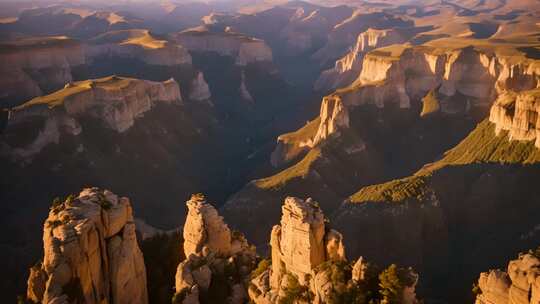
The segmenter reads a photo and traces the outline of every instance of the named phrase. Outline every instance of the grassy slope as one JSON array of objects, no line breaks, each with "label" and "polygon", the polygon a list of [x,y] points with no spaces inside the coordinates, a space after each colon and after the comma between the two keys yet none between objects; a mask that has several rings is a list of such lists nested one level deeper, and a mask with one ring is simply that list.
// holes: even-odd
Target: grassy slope
[{"label": "grassy slope", "polygon": [[401,202],[409,198],[415,197],[420,200],[429,185],[429,179],[435,171],[451,166],[459,166],[483,163],[514,165],[527,165],[540,162],[540,151],[534,146],[534,142],[516,141],[509,141],[506,132],[502,132],[497,137],[495,134],[495,126],[486,120],[478,125],[475,130],[454,148],[448,151],[442,159],[434,163],[425,166],[414,175],[402,179],[394,180],[382,184],[366,186],[350,197],[350,201],[354,203],[371,202]]}]

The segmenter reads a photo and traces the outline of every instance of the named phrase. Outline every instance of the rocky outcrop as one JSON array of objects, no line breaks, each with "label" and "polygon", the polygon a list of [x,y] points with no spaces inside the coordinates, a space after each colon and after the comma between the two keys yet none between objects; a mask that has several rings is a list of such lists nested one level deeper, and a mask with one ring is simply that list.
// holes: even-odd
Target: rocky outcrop
[{"label": "rocky outcrop", "polygon": [[476,300],[475,304],[503,304],[512,303],[519,304],[538,303],[540,300],[540,260],[533,251],[526,254],[522,254],[515,260],[510,261],[506,272],[499,270],[491,270],[488,272],[481,273],[478,283],[478,287]]},{"label": "rocky outcrop", "polygon": [[[281,223],[273,227],[271,235],[271,266],[255,277],[250,284],[249,293],[251,300],[256,303],[281,303],[285,301],[302,301],[319,304],[326,303],[334,303],[336,299],[343,299],[344,294],[348,294],[348,301],[354,302],[361,298],[367,301],[370,296],[377,297],[377,290],[362,289],[358,286],[373,284],[374,277],[372,271],[368,271],[369,264],[361,257],[354,263],[354,267],[348,266],[342,236],[339,232],[327,227],[327,223],[317,203],[310,199],[304,200],[292,197],[287,197],[283,205]],[[401,269],[407,278],[412,278],[398,292],[398,298],[404,303],[417,303],[414,290],[418,278],[416,274],[410,270]],[[370,286],[384,286],[382,282]]]},{"label": "rocky outcrop", "polygon": [[297,132],[303,135],[302,137],[286,134],[278,137],[277,141],[277,145],[272,154],[271,161],[272,165],[277,167],[289,161],[298,155],[314,147],[328,138],[333,135],[338,134],[340,129],[349,128],[349,117],[348,110],[344,105],[339,95],[331,95],[323,98],[321,106],[319,119],[309,124],[317,123],[316,126],[307,125],[304,132],[301,130]]},{"label": "rocky outcrop", "polygon": [[19,40],[3,45],[8,51],[0,53],[0,71],[0,100],[8,102],[10,106],[29,99],[60,88],[67,83],[73,82],[73,70],[85,66],[90,66],[104,59],[134,59],[151,66],[178,66],[191,65],[192,59],[187,49],[175,43],[156,38],[147,30],[118,30],[104,33],[83,43],[63,37],[50,37],[37,39]]},{"label": "rocky outcrop", "polygon": [[[287,197],[282,208],[282,212],[281,225],[274,226],[272,230],[270,244],[272,248],[272,266],[271,287],[275,289],[279,289],[282,278],[287,271],[298,277],[300,283],[306,283],[307,277],[315,267],[326,261],[331,257],[337,260],[345,259],[343,246],[339,241],[341,241],[341,236],[337,231],[325,231],[324,217],[321,210],[317,207],[316,203],[309,199],[305,201],[292,197]],[[331,244],[329,243],[338,241],[338,244]]]},{"label": "rocky outcrop", "polygon": [[491,109],[489,120],[496,125],[495,131],[497,135],[502,131],[508,131],[509,140],[516,140],[535,141],[535,146],[540,148],[540,119],[539,115],[540,109],[540,89],[535,89],[518,93],[511,91],[505,92],[498,97]]},{"label": "rocky outcrop", "polygon": [[350,51],[344,56],[335,62],[335,66],[331,69],[324,71],[316,82],[315,87],[316,90],[329,90],[347,86],[352,82],[362,69],[362,65],[364,56],[367,52],[377,48],[383,47],[394,44],[404,43],[410,36],[397,29],[387,29],[381,30],[369,28],[368,30],[359,34],[356,42]]},{"label": "rocky outcrop", "polygon": [[30,270],[27,295],[30,300],[37,303],[148,303],[146,280],[146,272],[143,257],[137,243],[131,206],[128,198],[115,196],[111,191],[94,188],[86,188],[77,196],[70,196],[64,201],[54,202],[43,228],[44,257],[42,263],[35,266]]},{"label": "rocky outcrop", "polygon": [[17,129],[30,121],[42,121],[42,126],[37,135],[24,146],[13,146],[5,142],[2,151],[15,159],[28,160],[49,144],[59,142],[62,134],[77,135],[84,131],[84,126],[79,119],[83,117],[92,117],[103,123],[107,127],[117,132],[124,132],[134,125],[136,119],[159,103],[170,104],[179,104],[182,100],[178,83],[172,79],[162,82],[156,82],[112,76],[104,78],[71,83],[65,86],[65,88],[52,94],[35,98],[24,104],[10,111],[6,130],[6,134]]},{"label": "rocky outcrop", "polygon": [[180,45],[156,38],[150,34],[149,30],[123,30],[108,32],[90,40],[85,47],[85,54],[88,64],[92,64],[95,60],[100,60],[104,57],[112,57],[136,59],[150,65],[165,66],[188,65],[192,63],[191,57],[187,50]]},{"label": "rocky outcrop", "polygon": [[[187,258],[178,265],[175,282],[176,293],[172,303],[205,303],[202,299],[209,299],[204,294],[216,297],[225,297],[229,303],[244,303],[247,299],[247,292],[244,287],[249,275],[255,266],[256,256],[254,247],[249,245],[241,233],[231,231],[213,206],[205,201],[204,195],[194,195],[187,203],[188,213],[184,227],[184,251]],[[225,289],[226,293],[218,294],[216,288],[221,290]],[[218,284],[211,285],[212,280]],[[215,286],[221,283],[226,286]]]},{"label": "rocky outcrop", "polygon": [[21,40],[1,46],[5,50],[0,55],[0,97],[7,102],[13,102],[12,98],[24,100],[43,94],[43,88],[60,87],[73,80],[72,72],[72,67],[83,65],[86,63],[86,59],[83,46],[74,40],[63,37],[53,37],[49,38]]},{"label": "rocky outcrop", "polygon": [[236,65],[244,66],[248,64],[260,62],[268,62],[272,61],[272,51],[263,40],[253,38],[230,32],[212,32],[205,29],[195,28],[171,35],[171,39],[185,47],[191,52],[213,52],[223,56],[229,56],[235,58]]},{"label": "rocky outcrop", "polygon": [[191,87],[191,91],[188,97],[192,100],[198,101],[202,101],[209,100],[211,97],[211,93],[207,82],[206,81],[202,72],[198,72],[197,76],[192,82]]}]

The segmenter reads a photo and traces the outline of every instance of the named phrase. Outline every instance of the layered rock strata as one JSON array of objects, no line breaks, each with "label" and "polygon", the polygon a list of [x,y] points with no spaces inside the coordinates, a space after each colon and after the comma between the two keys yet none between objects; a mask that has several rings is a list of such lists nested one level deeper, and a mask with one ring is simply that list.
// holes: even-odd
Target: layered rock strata
[{"label": "layered rock strata", "polygon": [[513,91],[509,91],[505,92],[498,97],[491,109],[489,120],[496,125],[495,131],[498,136],[502,130],[508,131],[509,140],[514,140],[535,141],[535,146],[540,148],[540,119],[539,115],[540,109],[540,89],[534,89],[517,93]]},{"label": "layered rock strata", "polygon": [[31,268],[27,294],[28,299],[37,303],[148,303],[145,266],[142,253],[138,247],[130,202],[128,198],[118,196],[109,191],[95,188],[86,188],[77,196],[71,196],[62,202],[54,202],[43,228],[44,255],[42,263]]},{"label": "layered rock strata", "polygon": [[29,159],[50,143],[58,143],[62,134],[77,135],[85,131],[80,119],[84,117],[92,117],[103,123],[107,127],[117,132],[124,132],[134,125],[136,119],[159,103],[170,104],[179,104],[182,100],[178,83],[172,79],[162,82],[156,82],[112,76],[104,78],[71,83],[65,86],[65,88],[52,94],[35,98],[24,104],[10,111],[5,136],[32,121],[42,121],[42,126],[38,134],[23,146],[12,146],[4,141],[2,151],[17,159]]},{"label": "layered rock strata", "polygon": [[88,64],[92,64],[95,60],[99,60],[104,57],[116,57],[137,59],[149,65],[165,66],[188,65],[192,63],[192,59],[187,50],[183,46],[153,37],[148,30],[122,30],[116,31],[108,32],[90,40],[85,47],[85,54]]},{"label": "layered rock strata", "polygon": [[148,65],[172,67],[191,65],[192,59],[187,49],[180,45],[169,41],[156,38],[147,30],[118,30],[104,33],[83,43],[64,37],[52,37],[18,40],[1,45],[7,50],[0,53],[0,99],[9,103],[8,107],[19,100],[26,100],[60,88],[74,80],[73,71],[78,68],[85,66],[91,66],[106,58],[134,59]]},{"label": "layered rock strata", "polygon": [[[256,258],[255,248],[249,245],[242,234],[231,230],[219,215],[214,207],[206,201],[203,195],[194,195],[187,203],[188,213],[184,227],[184,251],[187,258],[178,265],[175,282],[176,293],[172,303],[205,303],[203,295],[216,293],[215,288],[223,288],[227,291],[222,296],[226,297],[229,303],[243,303],[247,301],[247,292],[244,286],[251,272],[255,266]],[[211,285],[212,281],[218,282],[226,286]]]},{"label": "layered rock strata", "polygon": [[315,146],[329,137],[333,135],[339,134],[339,130],[345,128],[349,128],[349,114],[348,110],[343,103],[339,95],[330,95],[323,98],[321,106],[319,118],[315,132],[308,134],[310,132],[301,132],[305,135],[301,138],[287,134],[277,137],[277,146],[272,154],[271,161],[272,165],[276,167],[281,165],[289,161],[293,158]]},{"label": "layered rock strata", "polygon": [[236,65],[244,66],[248,64],[260,62],[268,62],[272,61],[272,51],[263,40],[253,38],[230,32],[211,32],[204,29],[190,29],[170,36],[175,41],[185,47],[191,52],[211,52],[216,53],[222,56],[229,56],[235,58]]},{"label": "layered rock strata", "polygon": [[2,46],[3,50],[0,56],[0,97],[7,101],[16,96],[22,99],[26,99],[42,95],[44,87],[60,87],[73,80],[72,72],[72,67],[82,65],[86,63],[86,59],[84,49],[81,44],[73,40],[63,37],[52,37],[40,39],[31,39],[19,41]]},{"label": "layered rock strata", "polygon": [[323,72],[315,84],[315,90],[327,90],[334,89],[346,86],[350,84],[360,72],[362,68],[363,59],[366,53],[374,49],[394,44],[404,43],[409,37],[397,29],[389,29],[381,30],[369,28],[368,30],[359,34],[356,42],[350,51],[344,56],[336,61],[333,68]]},{"label": "layered rock strata", "polygon": [[475,304],[503,304],[512,303],[519,304],[538,303],[540,300],[540,260],[532,251],[526,254],[522,254],[515,260],[510,261],[506,272],[499,270],[493,270],[481,273],[478,283],[479,292],[476,298]]}]

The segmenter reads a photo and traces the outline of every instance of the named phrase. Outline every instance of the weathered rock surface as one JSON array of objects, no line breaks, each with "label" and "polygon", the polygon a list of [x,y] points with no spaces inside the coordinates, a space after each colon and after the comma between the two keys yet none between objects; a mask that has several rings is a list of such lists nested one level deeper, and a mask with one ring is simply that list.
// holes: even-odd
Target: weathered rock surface
[{"label": "weathered rock surface", "polygon": [[[176,295],[173,299],[173,303],[201,303],[203,294],[217,293],[211,288],[222,288],[226,290],[225,294],[214,294],[213,296],[222,296],[232,303],[244,303],[247,299],[247,292],[244,287],[249,275],[255,266],[256,257],[255,248],[249,245],[243,235],[237,232],[232,232],[214,207],[207,202],[202,195],[194,195],[187,203],[188,213],[184,227],[184,251],[187,258],[178,265],[175,282]],[[225,284],[226,286],[211,287],[212,280],[219,280],[224,279],[217,284]]]},{"label": "weathered rock surface", "polygon": [[526,254],[522,254],[515,260],[510,261],[506,272],[499,270],[493,270],[481,273],[478,282],[478,286],[481,292],[477,295],[475,304],[501,304],[512,303],[519,304],[538,303],[540,300],[540,260],[532,251]]},{"label": "weathered rock surface", "polygon": [[71,83],[65,86],[65,88],[52,94],[35,98],[19,107],[14,108],[10,111],[6,130],[6,134],[30,121],[43,121],[43,126],[35,137],[26,146],[10,146],[4,142],[3,152],[16,159],[28,160],[50,143],[59,143],[62,134],[78,135],[84,131],[84,125],[80,123],[80,118],[87,117],[95,118],[106,126],[117,132],[124,132],[134,125],[135,120],[154,107],[157,103],[174,104],[179,104],[182,100],[178,83],[172,79],[164,82],[156,82],[112,76],[104,78]]},{"label": "weathered rock surface", "polygon": [[498,135],[502,130],[509,131],[508,135],[510,140],[516,140],[535,141],[535,146],[540,148],[540,119],[539,115],[540,109],[540,89],[534,89],[517,93],[513,91],[509,91],[505,92],[498,97],[491,109],[489,120],[496,125],[495,133]]},{"label": "weathered rock surface", "polygon": [[[300,138],[286,134],[277,138],[277,145],[272,154],[271,162],[273,166],[279,166],[289,161],[294,157],[314,147],[334,134],[339,134],[339,130],[345,128],[349,128],[349,115],[348,110],[344,105],[339,95],[329,95],[324,97],[321,105],[319,119],[313,123],[318,123],[314,132],[299,132],[304,135]],[[310,126],[306,126],[306,129],[310,129]]]},{"label": "weathered rock surface", "polygon": [[369,28],[368,30],[359,34],[356,42],[351,50],[344,56],[335,62],[335,66],[331,69],[323,71],[321,75],[315,84],[315,90],[329,90],[347,86],[355,79],[362,69],[362,65],[364,56],[368,51],[393,44],[397,44],[405,42],[410,37],[401,31],[394,29],[389,29],[381,30]]},{"label": "weathered rock surface", "polygon": [[[301,303],[333,303],[347,293],[351,295],[347,300],[355,302],[355,295],[365,300],[368,299],[368,290],[359,288],[362,284],[366,285],[373,277],[368,278],[368,265],[361,256],[351,268],[347,263],[342,235],[338,232],[325,226],[327,223],[317,203],[310,199],[304,200],[292,197],[287,197],[282,207],[282,213],[281,224],[273,227],[271,235],[271,266],[253,279],[250,285],[249,294],[252,301],[259,304],[268,303],[281,303],[285,301],[297,301]],[[415,291],[416,282],[419,277],[411,270],[407,270],[409,275],[415,279],[403,288],[402,293],[399,297],[403,303],[417,303]],[[372,290],[372,296],[377,292]]]},{"label": "weathered rock surface", "polygon": [[0,97],[4,102],[15,103],[19,100],[23,101],[60,88],[74,80],[73,73],[74,69],[86,66],[90,66],[104,58],[111,58],[134,59],[153,66],[176,66],[191,65],[192,59],[186,48],[174,43],[156,38],[150,34],[148,30],[121,30],[108,32],[91,39],[84,43],[64,37],[51,37],[22,40],[7,43],[4,47],[8,50],[0,54]]},{"label": "weathered rock surface", "polygon": [[42,263],[32,268],[28,282],[28,298],[37,303],[148,303],[146,281],[146,272],[142,254],[137,244],[131,206],[128,198],[115,196],[111,191],[94,188],[86,188],[77,197],[70,197],[63,202],[53,205],[43,228],[44,257]]},{"label": "weathered rock surface", "polygon": [[272,61],[272,51],[264,41],[239,34],[230,32],[213,32],[209,31],[205,28],[195,28],[171,35],[171,39],[175,41],[186,48],[191,52],[213,52],[223,56],[230,56],[234,58],[237,65],[244,66],[251,63],[264,62]]},{"label": "weathered rock surface", "polygon": [[0,97],[9,103],[11,98],[18,97],[24,100],[43,94],[43,88],[60,87],[73,80],[72,72],[71,68],[85,64],[86,60],[84,49],[81,44],[73,40],[63,37],[52,37],[40,39],[31,39],[14,42],[3,46],[4,51],[0,55]]},{"label": "weathered rock surface", "polygon": [[183,46],[153,37],[148,30],[122,30],[108,32],[89,40],[85,47],[85,54],[88,64],[92,64],[96,60],[100,60],[104,57],[113,57],[137,59],[149,65],[165,66],[188,65],[192,63],[191,57],[187,50]]}]

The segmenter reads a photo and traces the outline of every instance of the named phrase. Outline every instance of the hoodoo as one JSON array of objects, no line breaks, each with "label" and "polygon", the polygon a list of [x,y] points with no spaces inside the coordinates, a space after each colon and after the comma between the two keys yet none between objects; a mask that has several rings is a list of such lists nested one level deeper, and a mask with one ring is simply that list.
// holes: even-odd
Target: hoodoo
[{"label": "hoodoo", "polygon": [[77,196],[70,196],[63,201],[59,200],[54,201],[43,229],[43,238],[44,254],[42,262],[31,268],[27,294],[28,299],[37,303],[148,303],[146,272],[142,253],[138,247],[130,202],[127,197],[120,197],[109,191],[96,188],[86,188]]}]

